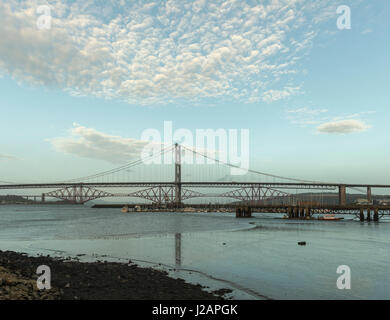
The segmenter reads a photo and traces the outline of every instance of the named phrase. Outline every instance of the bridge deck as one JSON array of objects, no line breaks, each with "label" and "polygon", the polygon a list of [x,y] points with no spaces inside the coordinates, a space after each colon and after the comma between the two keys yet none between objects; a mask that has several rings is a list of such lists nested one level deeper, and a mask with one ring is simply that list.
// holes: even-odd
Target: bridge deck
[{"label": "bridge deck", "polygon": [[[333,189],[344,185],[347,188],[365,188],[369,187],[374,188],[390,188],[390,185],[374,184],[351,184],[329,183],[295,183],[285,182],[287,183],[269,182],[181,182],[180,185],[188,187],[227,187],[258,186],[278,188],[291,188],[295,189],[306,188],[310,189],[313,188],[328,188]],[[0,184],[0,189],[17,189],[54,188],[75,187],[79,187],[83,186],[88,187],[133,187],[174,186],[176,182],[102,182],[80,183],[64,183],[40,183],[18,184]]]}]

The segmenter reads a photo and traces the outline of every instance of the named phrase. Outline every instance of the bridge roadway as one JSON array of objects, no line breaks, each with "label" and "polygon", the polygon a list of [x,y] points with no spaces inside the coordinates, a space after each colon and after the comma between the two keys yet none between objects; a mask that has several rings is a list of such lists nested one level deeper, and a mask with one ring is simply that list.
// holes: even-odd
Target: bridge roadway
[{"label": "bridge roadway", "polygon": [[[347,188],[357,189],[362,188],[367,188],[367,199],[370,203],[372,199],[372,188],[390,188],[390,185],[372,184],[351,184],[329,183],[314,182],[310,183],[298,182],[300,183],[288,182],[191,182],[179,181],[174,182],[96,182],[74,183],[69,182],[49,183],[5,184],[0,185],[0,190],[35,189],[60,189],[42,194],[42,202],[46,196],[51,197],[55,197],[64,200],[70,200],[76,203],[84,203],[91,200],[105,197],[128,196],[134,196],[150,200],[153,202],[161,202],[166,199],[177,204],[186,199],[198,197],[211,197],[219,196],[229,198],[234,198],[240,200],[258,200],[278,196],[290,196],[292,195],[282,191],[279,189],[330,190],[334,190],[338,189],[339,197],[339,205],[346,206],[346,192]],[[149,188],[142,190],[127,194],[116,194],[96,189],[94,187],[107,188],[123,188],[128,187]],[[222,194],[203,194],[199,192],[191,190],[187,188],[236,188],[237,190],[226,192]]]},{"label": "bridge roadway", "polygon": [[[264,182],[186,182],[182,181],[180,184],[186,187],[244,187],[253,186],[274,188],[287,189],[319,189],[334,190],[341,187],[350,188],[390,188],[390,185],[376,184],[353,184],[331,183],[320,183],[322,182],[314,183],[294,183]],[[87,187],[141,187],[170,186],[176,185],[176,182],[100,182],[80,183],[63,182],[59,183],[41,183],[11,184],[0,184],[0,189],[40,189],[53,188],[78,187],[82,186]]]}]

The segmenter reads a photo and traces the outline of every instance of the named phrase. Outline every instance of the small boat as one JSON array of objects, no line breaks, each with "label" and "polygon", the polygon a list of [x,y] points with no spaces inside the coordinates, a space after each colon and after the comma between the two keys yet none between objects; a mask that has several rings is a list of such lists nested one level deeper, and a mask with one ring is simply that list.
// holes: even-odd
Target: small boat
[{"label": "small boat", "polygon": [[319,217],[318,220],[335,221],[342,220],[345,218],[341,217],[336,217],[335,214],[326,214],[322,217]]},{"label": "small boat", "polygon": [[127,205],[125,206],[121,209],[122,214],[123,213],[128,213],[129,211],[129,209]]}]

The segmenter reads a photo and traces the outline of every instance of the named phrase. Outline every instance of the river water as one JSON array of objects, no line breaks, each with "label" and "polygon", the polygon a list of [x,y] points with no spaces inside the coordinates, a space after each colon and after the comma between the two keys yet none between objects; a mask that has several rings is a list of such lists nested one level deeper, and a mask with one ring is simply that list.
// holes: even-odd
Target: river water
[{"label": "river water", "polygon": [[[31,205],[2,205],[0,209],[0,250],[10,250],[38,254],[47,254],[61,256],[77,256],[84,261],[99,260],[126,261],[131,260],[139,264],[167,270],[171,276],[184,278],[190,282],[204,284],[211,288],[233,288],[232,298],[242,299],[390,299],[390,274],[387,269],[390,259],[390,220],[383,219],[378,223],[362,223],[349,216],[341,221],[303,221],[285,220],[274,214],[254,214],[254,218],[238,219],[231,213],[121,213],[120,209],[94,209],[87,206]],[[339,265],[347,265],[351,271],[351,289],[338,290],[336,283],[340,275],[336,271]],[[298,241],[306,241],[306,246],[298,246]]]}]

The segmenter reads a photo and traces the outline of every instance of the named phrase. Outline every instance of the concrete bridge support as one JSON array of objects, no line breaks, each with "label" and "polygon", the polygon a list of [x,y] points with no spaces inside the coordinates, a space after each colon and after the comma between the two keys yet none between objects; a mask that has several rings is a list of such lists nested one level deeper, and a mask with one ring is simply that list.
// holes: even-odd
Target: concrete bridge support
[{"label": "concrete bridge support", "polygon": [[359,217],[361,222],[364,222],[365,217],[364,216],[364,211],[361,207],[360,212],[360,213]]},{"label": "concrete bridge support", "polygon": [[252,211],[251,207],[237,207],[236,210],[236,218],[248,218],[252,217]]},{"label": "concrete bridge support", "polygon": [[379,220],[379,209],[377,208],[374,209],[374,214],[373,218],[374,222],[378,222]]},{"label": "concrete bridge support", "polygon": [[367,209],[367,221],[370,222],[371,220],[371,210],[369,209]]},{"label": "concrete bridge support", "polygon": [[177,207],[181,207],[182,198],[181,195],[181,146],[177,144],[175,144],[175,203]]},{"label": "concrete bridge support", "polygon": [[372,191],[370,186],[368,187],[367,188],[367,200],[370,204],[372,201]]},{"label": "concrete bridge support", "polygon": [[298,207],[294,207],[293,210],[293,218],[298,218],[299,216],[299,212]]},{"label": "concrete bridge support", "polygon": [[293,209],[290,205],[287,210],[288,218],[291,219],[293,218]]},{"label": "concrete bridge support", "polygon": [[341,206],[345,206],[346,204],[346,185],[339,185],[339,205]]}]

